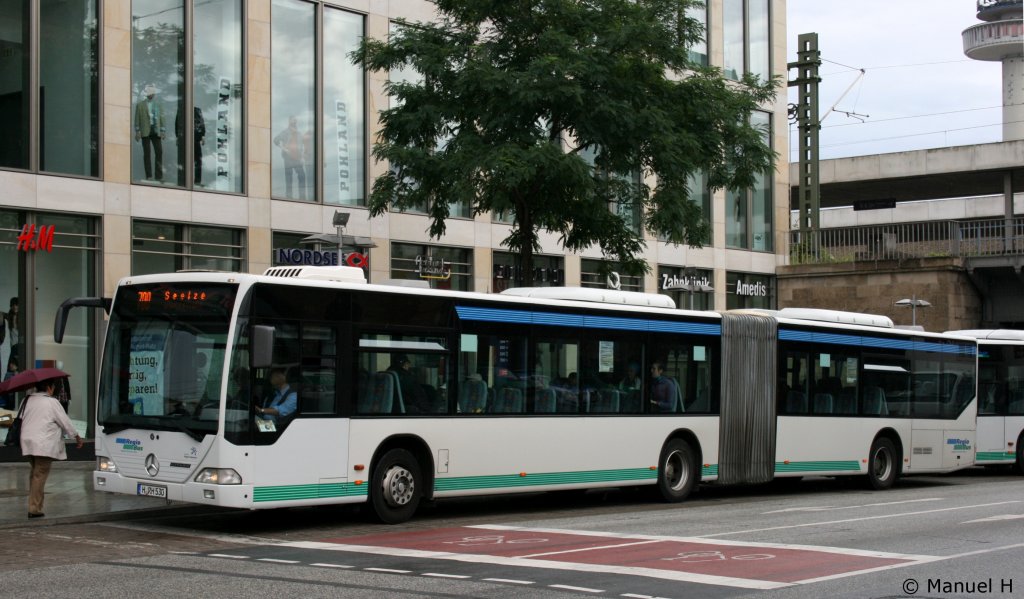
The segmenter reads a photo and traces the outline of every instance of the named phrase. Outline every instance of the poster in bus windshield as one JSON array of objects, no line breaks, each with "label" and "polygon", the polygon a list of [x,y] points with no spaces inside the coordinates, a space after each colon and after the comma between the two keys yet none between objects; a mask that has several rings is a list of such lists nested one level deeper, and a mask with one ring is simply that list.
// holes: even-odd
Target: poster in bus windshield
[{"label": "poster in bus windshield", "polygon": [[152,334],[134,335],[131,339],[129,361],[129,401],[134,415],[160,415],[164,413],[164,395],[162,391],[162,380],[165,334]]}]

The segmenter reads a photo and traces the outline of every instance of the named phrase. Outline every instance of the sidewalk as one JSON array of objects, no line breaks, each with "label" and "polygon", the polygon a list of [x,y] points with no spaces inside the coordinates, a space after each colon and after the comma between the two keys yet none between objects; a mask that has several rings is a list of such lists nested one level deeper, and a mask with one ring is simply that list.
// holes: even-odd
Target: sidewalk
[{"label": "sidewalk", "polygon": [[95,461],[54,461],[45,489],[44,518],[27,519],[28,482],[30,469],[27,461],[0,463],[0,529],[16,527],[114,520],[168,514],[196,508],[197,506],[181,503],[169,503],[163,499],[106,493],[93,490],[92,475]]}]

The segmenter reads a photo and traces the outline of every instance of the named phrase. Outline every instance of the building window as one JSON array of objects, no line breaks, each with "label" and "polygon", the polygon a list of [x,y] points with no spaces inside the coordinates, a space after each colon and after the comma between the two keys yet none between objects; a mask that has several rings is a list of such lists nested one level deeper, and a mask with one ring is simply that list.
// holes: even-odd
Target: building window
[{"label": "building window", "polygon": [[[726,194],[726,247],[768,252],[773,251],[773,178],[770,171],[758,175],[754,187],[748,190],[738,191],[729,190]],[[751,123],[762,130],[765,141],[770,145],[772,140],[771,127],[771,114],[763,112],[756,112],[751,115]]]},{"label": "building window", "polygon": [[708,26],[708,12],[706,0],[698,0],[697,3],[686,8],[685,15],[689,18],[698,21],[703,27],[703,39],[695,43],[688,49],[690,61],[697,65],[704,66],[708,66]]},{"label": "building window", "polygon": [[[194,55],[193,78],[192,162],[194,187],[209,190],[239,193],[244,192],[244,137],[242,43],[242,26],[243,16],[241,3],[236,0],[209,0],[194,3],[194,30],[193,43]],[[186,126],[186,119],[176,118],[176,137],[181,138]],[[186,144],[178,144],[179,162],[183,164]]]},{"label": "building window", "polygon": [[[687,184],[690,200],[701,207],[702,215],[702,219],[707,227],[707,234],[702,240],[702,245],[707,246],[712,244],[713,236],[712,203],[712,196],[709,188],[707,175],[703,171],[700,170],[690,175],[687,180]],[[667,242],[667,236],[659,233],[658,237],[659,241]]]},{"label": "building window", "polygon": [[714,308],[713,277],[713,270],[671,266],[658,266],[658,289],[659,293],[670,296],[675,302],[679,309],[710,310]]},{"label": "building window", "polygon": [[[91,177],[99,177],[99,25],[96,0],[65,1],[61,0],[0,0],[0,132],[0,167]],[[40,42],[37,60],[32,59],[33,32],[38,32]],[[37,82],[33,91],[33,67]],[[32,139],[32,130],[38,131],[38,135]]]},{"label": "building window", "polygon": [[348,58],[364,35],[364,16],[320,4],[298,0],[272,0],[271,31],[271,107],[273,152],[271,161],[272,197],[337,205],[365,205],[365,165],[366,127],[364,71]]},{"label": "building window", "polygon": [[728,272],[726,276],[727,310],[740,309],[773,309],[775,304],[775,278],[768,275]]},{"label": "building window", "polygon": [[[6,315],[6,335],[0,346],[0,360],[6,373],[11,358],[23,369],[46,366],[58,367],[70,374],[73,382],[68,414],[80,436],[89,436],[94,418],[95,362],[98,327],[102,322],[98,312],[89,310],[73,310],[68,316],[63,343],[55,344],[52,337],[53,317],[61,303],[70,297],[89,297],[98,294],[102,240],[99,235],[99,219],[69,214],[0,210],[0,302],[0,311]],[[29,234],[39,240],[40,232],[47,241],[43,247],[29,247],[25,242]]]},{"label": "building window", "polygon": [[767,81],[770,77],[770,19],[769,0],[723,0],[724,74],[731,79],[740,80],[745,73],[755,74],[761,81]]},{"label": "building window", "polygon": [[594,169],[598,176],[607,177],[611,180],[619,180],[628,185],[630,193],[627,195],[635,197],[615,197],[609,201],[609,210],[622,218],[627,227],[634,232],[641,235],[643,226],[641,206],[636,198],[637,192],[642,184],[642,178],[639,169],[628,173],[608,173],[596,166],[598,151],[597,147],[589,146],[579,151],[579,156]]},{"label": "building window", "polygon": [[272,141],[275,147],[271,160],[273,197],[315,202],[315,171],[312,167],[316,162],[314,136],[316,124],[315,92],[316,54],[316,5],[298,0],[273,0],[271,24],[272,104]]},{"label": "building window", "polygon": [[[507,252],[496,252],[492,256],[492,289],[495,294],[510,288],[519,287],[526,285],[523,275],[518,254]],[[539,287],[565,286],[564,267],[564,256],[553,256],[533,255],[533,262],[534,277],[532,286]]]},{"label": "building window", "polygon": [[[407,66],[389,72],[389,78],[392,82],[410,85],[420,85],[424,80],[423,74]],[[461,201],[449,203],[449,216],[456,218],[473,218],[472,207],[469,202]],[[443,134],[437,138],[434,153],[443,153],[451,136]],[[407,208],[402,212],[416,214],[428,214],[429,207],[425,202],[415,206]],[[404,26],[397,23],[391,23],[389,30],[391,36],[400,35]],[[393,96],[389,100],[390,106],[394,108],[401,105],[401,100]],[[418,185],[412,177],[404,177],[406,183],[412,186]],[[397,168],[389,167],[391,171],[397,173]]]},{"label": "building window", "polygon": [[349,54],[356,48],[364,34],[364,20],[361,15],[326,7],[324,11],[324,69],[323,102],[324,204],[363,205],[365,197],[365,150],[364,77],[362,67],[352,63]]},{"label": "building window", "polygon": [[276,231],[272,233],[272,249],[271,264],[276,265],[286,264],[279,259],[279,250],[300,249],[313,249],[314,245],[303,244],[302,240],[309,236],[308,234],[298,233],[278,232]]},{"label": "building window", "polygon": [[466,248],[425,245],[395,242],[391,244],[391,279],[426,281],[431,288],[469,291],[473,291],[473,280],[472,249]]},{"label": "building window", "polygon": [[611,289],[619,289],[623,291],[643,292],[643,277],[641,276],[623,274],[621,267],[618,263],[596,259],[581,259],[581,286],[590,288]]},{"label": "building window", "polygon": [[132,181],[189,188],[238,193],[243,191],[244,136],[242,64],[242,8],[240,0],[211,0],[187,4],[182,0],[134,0],[132,4],[133,39],[132,56],[133,132]]},{"label": "building window", "polygon": [[133,224],[132,255],[132,275],[173,272],[181,270],[209,270],[239,272],[245,272],[245,255],[244,232],[239,229],[135,220]]}]

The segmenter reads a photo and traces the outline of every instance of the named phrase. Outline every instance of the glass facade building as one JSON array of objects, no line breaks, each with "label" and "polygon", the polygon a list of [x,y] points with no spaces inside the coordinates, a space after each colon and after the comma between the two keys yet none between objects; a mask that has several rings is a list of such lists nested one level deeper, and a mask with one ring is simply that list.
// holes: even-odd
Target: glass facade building
[{"label": "glass facade building", "polygon": [[[444,238],[427,240],[428,217],[419,209],[370,217],[365,203],[374,178],[390,168],[371,159],[371,143],[379,130],[378,111],[392,104],[384,89],[387,78],[417,81],[417,72],[367,73],[350,59],[362,37],[393,35],[399,26],[430,17],[434,6],[426,0],[385,3],[347,0],[0,0],[0,217],[0,313],[11,314],[17,339],[0,357],[27,366],[56,363],[73,374],[71,416],[83,434],[91,434],[95,401],[95,361],[105,320],[99,311],[73,310],[65,344],[47,341],[57,305],[71,296],[111,296],[119,278],[188,268],[258,273],[275,264],[277,248],[332,250],[332,242],[302,242],[309,235],[342,235],[360,240],[347,255],[376,283],[391,279],[424,281],[430,287],[491,293],[522,284],[522,268],[503,243],[515,214],[473,214],[470,205],[452,204]],[[691,194],[711,227],[702,248],[676,247],[644,232],[651,271],[642,277],[620,274],[595,247],[576,254],[564,252],[555,236],[542,234],[534,265],[534,285],[608,287],[655,293],[663,291],[663,279],[696,272],[714,289],[691,296],[668,288],[680,307],[723,309],[738,303],[774,306],[774,297],[733,300],[736,271],[745,283],[773,282],[779,241],[785,234],[788,183],[782,167],[766,174],[755,188],[734,194],[708,190],[704,176],[693,177]],[[707,27],[703,41],[688,49],[693,63],[721,68],[730,76],[784,74],[784,21],[771,18],[777,7],[771,0],[726,0],[695,5],[685,15]],[[779,102],[754,116],[776,148],[786,148],[785,105]],[[641,231],[644,215],[631,202],[611,202],[608,208]],[[644,172],[615,175],[652,184]],[[332,218],[340,211],[349,218],[340,229]]]}]

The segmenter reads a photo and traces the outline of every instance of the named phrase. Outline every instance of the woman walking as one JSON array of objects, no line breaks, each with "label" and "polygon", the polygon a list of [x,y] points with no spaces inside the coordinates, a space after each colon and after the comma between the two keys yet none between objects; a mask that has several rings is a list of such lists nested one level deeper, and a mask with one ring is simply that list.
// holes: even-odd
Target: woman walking
[{"label": "woman walking", "polygon": [[28,518],[38,518],[43,516],[44,489],[53,461],[67,459],[62,433],[75,438],[77,448],[83,447],[83,441],[59,402],[53,395],[59,379],[49,379],[38,384],[36,392],[25,398],[21,438],[22,454],[29,458],[31,466],[28,508]]}]

